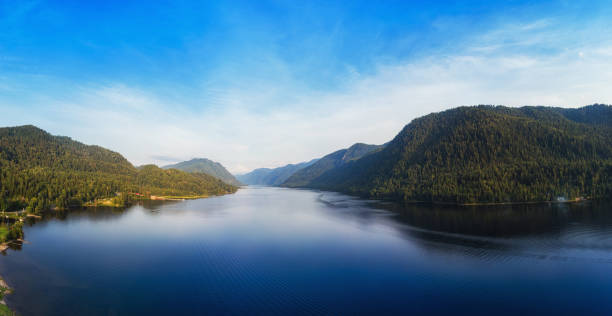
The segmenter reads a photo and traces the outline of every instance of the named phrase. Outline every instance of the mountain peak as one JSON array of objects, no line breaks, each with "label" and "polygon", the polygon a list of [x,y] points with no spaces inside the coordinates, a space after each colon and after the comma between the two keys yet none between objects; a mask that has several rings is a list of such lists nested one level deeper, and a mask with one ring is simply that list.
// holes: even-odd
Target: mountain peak
[{"label": "mountain peak", "polygon": [[202,173],[207,174],[223,181],[229,184],[238,186],[242,185],[232,174],[227,171],[223,165],[219,163],[206,158],[193,158],[191,160],[161,167],[164,169],[176,169],[188,172],[197,173]]}]

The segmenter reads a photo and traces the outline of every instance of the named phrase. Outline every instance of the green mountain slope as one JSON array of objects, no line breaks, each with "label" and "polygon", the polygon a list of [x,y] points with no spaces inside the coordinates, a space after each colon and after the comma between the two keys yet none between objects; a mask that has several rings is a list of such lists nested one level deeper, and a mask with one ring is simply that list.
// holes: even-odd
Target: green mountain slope
[{"label": "green mountain slope", "polygon": [[82,205],[95,199],[116,197],[119,191],[122,204],[130,199],[130,194],[183,196],[190,195],[215,195],[234,192],[236,188],[208,175],[200,174],[191,174],[176,170],[164,170],[154,166],[146,166],[138,170],[119,154],[98,146],[90,146],[74,141],[67,137],[55,136],[33,126],[0,128],[0,210],[13,210],[27,207],[32,210],[41,210],[54,207],[63,208]]},{"label": "green mountain slope", "polygon": [[384,146],[376,145],[370,145],[361,143],[357,143],[346,149],[339,150],[326,156],[325,156],[313,164],[296,172],[283,183],[282,186],[291,187],[302,187],[307,186],[314,180],[331,170],[353,161],[357,160],[366,155],[382,148]]},{"label": "green mountain slope", "polygon": [[196,158],[191,160],[182,162],[176,164],[164,166],[161,168],[166,169],[176,169],[192,173],[202,173],[207,174],[223,181],[226,183],[233,185],[238,186],[242,185],[233,175],[226,170],[224,166],[217,162],[215,162],[205,158]]},{"label": "green mountain slope", "polygon": [[516,108],[485,106],[463,107],[429,115],[413,120],[382,150],[330,170],[300,186],[339,191],[375,198],[386,198],[404,201],[424,201],[460,203],[549,201],[559,199],[572,199],[580,197],[604,198],[612,196],[612,106],[594,105],[576,109],[564,109],[544,107],[530,107]]},{"label": "green mountain slope", "polygon": [[313,159],[313,160],[296,164],[291,164],[281,167],[271,169],[269,168],[262,168],[256,169],[246,174],[236,176],[240,182],[250,185],[261,185],[276,186],[280,185],[288,179],[292,175],[299,170],[309,166],[316,162],[319,159]]}]

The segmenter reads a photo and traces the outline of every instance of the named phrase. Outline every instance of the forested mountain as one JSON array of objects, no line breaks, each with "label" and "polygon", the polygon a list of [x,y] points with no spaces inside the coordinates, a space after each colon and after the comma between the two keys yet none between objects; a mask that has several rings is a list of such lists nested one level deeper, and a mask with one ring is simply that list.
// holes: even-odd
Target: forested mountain
[{"label": "forested mountain", "polygon": [[250,185],[261,185],[278,186],[284,182],[297,171],[301,169],[309,166],[316,162],[319,159],[313,159],[313,160],[296,164],[290,164],[282,167],[270,169],[271,168],[262,168],[256,169],[246,174],[235,176],[241,182]]},{"label": "forested mountain", "polygon": [[577,109],[567,109],[544,107],[511,108],[500,106],[486,106],[462,107],[429,115],[413,120],[383,149],[359,159],[331,169],[306,183],[301,183],[299,187],[306,187],[339,191],[368,197],[393,199],[403,201],[422,201],[460,203],[544,201],[580,198],[612,198],[612,106],[593,105]]},{"label": "forested mountain", "polygon": [[85,145],[66,137],[54,136],[34,126],[0,128],[0,210],[9,210],[25,208],[36,211],[54,207],[62,208],[81,205],[92,200],[120,196],[123,204],[136,193],[143,195],[169,195],[174,196],[197,195],[215,195],[234,192],[237,188],[205,174],[192,174],[176,170],[164,170],[152,165],[137,169],[118,153],[96,146]]},{"label": "forested mountain", "polygon": [[226,170],[224,166],[217,162],[204,158],[196,158],[191,160],[182,162],[175,164],[162,167],[164,169],[176,169],[192,173],[202,173],[207,174],[223,181],[226,183],[233,185],[238,186],[242,185],[233,175]]},{"label": "forested mountain", "polygon": [[310,182],[327,172],[333,169],[348,163],[359,159],[368,154],[376,151],[382,148],[382,145],[370,145],[361,143],[357,143],[348,148],[340,150],[323,157],[315,163],[296,172],[284,182],[283,181],[282,186],[291,187],[301,187],[308,186]]}]

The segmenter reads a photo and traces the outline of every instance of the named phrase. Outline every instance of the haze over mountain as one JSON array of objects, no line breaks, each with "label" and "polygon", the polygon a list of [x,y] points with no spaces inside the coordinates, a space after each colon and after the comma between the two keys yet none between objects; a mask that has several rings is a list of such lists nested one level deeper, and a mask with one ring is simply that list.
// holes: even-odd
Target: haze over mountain
[{"label": "haze over mountain", "polygon": [[163,166],[162,169],[176,169],[181,170],[186,172],[197,173],[202,173],[207,174],[223,181],[228,184],[238,186],[243,185],[232,174],[227,171],[223,165],[217,162],[210,160],[206,158],[195,158],[188,161],[181,162],[174,164]]},{"label": "haze over mountain", "polygon": [[176,170],[163,170],[154,165],[145,165],[137,169],[120,154],[98,146],[85,145],[64,136],[54,136],[34,126],[27,126],[0,128],[0,195],[0,210],[9,210],[26,208],[35,212],[53,207],[64,208],[71,206],[78,206],[96,199],[116,197],[119,192],[123,202],[130,198],[130,194],[180,196],[204,196],[224,194],[234,192],[237,188],[206,174],[194,174]]},{"label": "haze over mountain", "polygon": [[312,181],[316,179],[326,172],[345,164],[359,159],[366,155],[382,148],[384,145],[370,145],[361,143],[357,143],[346,149],[342,149],[325,156],[309,166],[297,171],[281,184],[287,187],[299,187],[308,185]]},{"label": "haze over mountain", "polygon": [[250,185],[262,185],[277,186],[283,183],[296,172],[315,163],[319,159],[314,159],[309,161],[296,164],[289,164],[285,166],[276,168],[262,168],[256,169],[248,173],[240,175],[236,175],[237,179],[243,183]]},{"label": "haze over mountain", "polygon": [[[291,180],[299,174],[297,173],[282,186],[304,187],[338,191],[374,198],[387,198],[404,201],[418,201],[466,203],[549,201],[559,199],[590,198],[602,198],[612,196],[612,107],[605,105],[594,105],[575,109],[540,107],[511,108],[500,106],[462,107],[432,114],[413,120],[384,148],[360,159],[333,166],[322,173],[316,173],[300,182]],[[328,156],[335,157],[340,156],[337,152]]]}]

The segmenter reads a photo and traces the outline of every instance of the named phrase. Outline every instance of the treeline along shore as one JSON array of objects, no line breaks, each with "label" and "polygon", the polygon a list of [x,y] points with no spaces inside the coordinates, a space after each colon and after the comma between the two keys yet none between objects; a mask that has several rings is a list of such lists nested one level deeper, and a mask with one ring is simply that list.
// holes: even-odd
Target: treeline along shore
[{"label": "treeline along shore", "polygon": [[[34,126],[0,128],[0,212],[10,212],[21,211],[27,214],[34,214],[47,210],[61,210],[86,206],[106,206],[123,207],[142,199],[200,198],[236,192],[237,188],[209,175],[201,173],[190,173],[174,169],[165,170],[153,165],[135,167],[120,154],[98,146],[86,145],[66,137],[52,135]],[[13,231],[14,224],[5,225],[9,232]],[[14,238],[14,234],[7,234],[6,239]]]},{"label": "treeline along shore", "polygon": [[459,204],[478,204],[581,201],[587,199],[606,199],[612,197],[612,106],[597,104],[579,108],[528,107],[514,108],[499,106],[485,106],[461,107],[415,119],[409,124],[391,141],[380,147],[362,146],[356,159],[354,154],[347,159],[350,150],[329,155],[289,177],[283,186],[302,187],[344,192],[369,198],[388,199],[403,202],[425,202]]},{"label": "treeline along shore", "polygon": [[539,106],[513,107],[484,105],[460,107],[416,118],[408,124],[390,141],[382,145],[355,144],[306,163],[291,165],[275,169],[257,169],[252,172],[238,177],[243,183],[336,191],[368,198],[391,200],[403,203],[423,202],[427,203],[465,205],[534,203],[545,202],[570,202],[612,198],[612,106],[599,104],[576,108],[560,108]]}]

